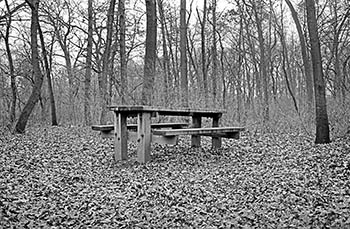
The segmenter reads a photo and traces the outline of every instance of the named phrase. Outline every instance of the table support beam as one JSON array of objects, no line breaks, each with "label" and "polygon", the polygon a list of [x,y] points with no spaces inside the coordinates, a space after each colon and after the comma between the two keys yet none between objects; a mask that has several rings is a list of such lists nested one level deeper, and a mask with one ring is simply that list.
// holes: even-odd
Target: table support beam
[{"label": "table support beam", "polygon": [[[213,135],[212,140],[212,147],[215,148],[220,148],[222,145],[222,141],[221,137],[214,137]],[[213,117],[212,122],[212,127],[219,127],[219,125],[220,117],[216,116],[218,117]]]},{"label": "table support beam", "polygon": [[138,116],[138,135],[137,139],[138,143],[137,154],[137,159],[139,163],[144,163],[150,160],[151,142],[151,113],[139,113]]},{"label": "table support beam", "polygon": [[[201,137],[198,135],[192,135],[191,138],[191,146],[194,147],[200,147],[201,143]],[[200,128],[201,126],[201,116],[197,116],[195,115],[193,116],[192,117],[192,128]]]},{"label": "table support beam", "polygon": [[115,149],[114,157],[115,161],[124,160],[128,159],[127,152],[127,145],[128,147],[127,140],[127,115],[126,115],[122,113],[118,113],[120,114],[115,114],[115,118],[116,120],[114,121],[115,125],[114,129],[115,129],[114,133],[115,133]]}]

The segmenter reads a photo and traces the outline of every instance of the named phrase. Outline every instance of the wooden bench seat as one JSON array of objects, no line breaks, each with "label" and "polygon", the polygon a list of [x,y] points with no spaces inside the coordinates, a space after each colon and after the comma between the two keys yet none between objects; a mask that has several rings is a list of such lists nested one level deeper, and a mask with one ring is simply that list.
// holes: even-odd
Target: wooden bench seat
[{"label": "wooden bench seat", "polygon": [[[151,126],[152,130],[153,129],[170,128],[179,129],[183,128],[188,127],[188,123],[152,123]],[[92,125],[92,130],[104,132],[110,132],[114,130],[114,125],[112,124],[109,124],[105,125]],[[128,130],[137,130],[137,124],[128,124],[127,127]]]},{"label": "wooden bench seat", "polygon": [[[113,138],[114,136],[114,125],[112,124],[109,124],[105,125],[93,125],[91,130],[100,131],[101,133],[102,138]],[[151,126],[152,129],[156,129],[173,128],[179,129],[183,128],[188,127],[188,123],[152,123]],[[177,136],[154,136],[152,133],[151,139],[152,137],[152,142],[155,142],[161,144],[172,144],[172,145],[176,144],[178,139]],[[129,124],[127,125],[128,133],[128,139],[132,141],[136,141],[137,139],[137,124]]]},{"label": "wooden bench seat", "polygon": [[[244,131],[246,129],[243,127],[210,127],[208,128],[194,128],[180,129],[158,130],[153,130],[152,133],[154,135],[159,135],[167,137],[182,135],[190,135],[207,136],[211,136],[212,140],[213,148],[217,148],[221,147],[221,138],[230,138],[239,139],[240,133],[240,131]],[[192,146],[198,147],[200,146],[200,142],[192,142]]]}]

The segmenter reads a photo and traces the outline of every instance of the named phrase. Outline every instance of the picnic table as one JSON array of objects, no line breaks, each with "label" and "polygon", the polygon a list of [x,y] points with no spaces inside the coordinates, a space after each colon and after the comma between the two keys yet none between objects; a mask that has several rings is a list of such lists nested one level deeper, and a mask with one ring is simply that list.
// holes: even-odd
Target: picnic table
[{"label": "picnic table", "polygon": [[[212,136],[212,146],[216,148],[221,146],[221,138],[239,138],[239,132],[245,129],[242,127],[219,127],[220,120],[224,111],[218,110],[207,110],[183,108],[177,109],[160,107],[137,105],[112,105],[108,107],[114,114],[114,124],[110,130],[114,130],[113,136],[114,140],[114,156],[116,161],[120,160],[124,160],[128,158],[127,154],[128,140],[128,129],[136,128],[137,134],[137,162],[144,163],[150,160],[151,143],[154,138],[158,137],[162,138],[165,142],[169,142],[179,135],[191,135],[191,145],[195,147],[200,147],[201,136]],[[191,128],[184,128],[183,123],[165,123],[153,124],[151,121],[152,117],[161,116],[187,116],[192,118]],[[212,127],[202,128],[202,117],[211,118],[212,120]],[[127,125],[127,117],[137,117],[137,127],[134,125]],[[93,126],[93,129],[103,131],[103,126]],[[169,127],[173,129],[162,129],[162,127]]]}]

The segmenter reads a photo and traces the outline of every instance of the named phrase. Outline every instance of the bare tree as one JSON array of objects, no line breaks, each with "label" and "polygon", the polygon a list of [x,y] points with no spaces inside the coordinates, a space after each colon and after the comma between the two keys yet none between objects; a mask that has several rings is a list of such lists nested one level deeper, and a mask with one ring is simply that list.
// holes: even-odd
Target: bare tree
[{"label": "bare tree", "polygon": [[10,110],[10,120],[11,124],[14,123],[16,117],[16,113],[17,93],[16,82],[16,78],[14,70],[14,66],[12,54],[10,46],[10,40],[9,42],[10,36],[10,31],[12,20],[12,12],[13,12],[10,8],[8,1],[9,0],[5,0],[5,3],[7,11],[7,17],[3,17],[6,19],[6,24],[5,35],[0,29],[0,36],[4,38],[7,57],[8,62],[9,66],[9,70],[12,98]]},{"label": "bare tree", "polygon": [[127,103],[126,96],[127,90],[128,92],[127,70],[127,65],[126,44],[126,37],[125,30],[126,32],[125,15],[125,0],[119,0],[118,6],[119,16],[119,36],[120,56],[120,73],[121,77],[120,88],[120,94],[122,103],[125,104]]},{"label": "bare tree", "polygon": [[208,104],[208,97],[209,93],[208,86],[208,76],[206,60],[207,56],[206,55],[206,33],[205,33],[207,17],[207,0],[204,0],[203,7],[203,15],[201,19],[200,16],[198,9],[197,10],[198,19],[199,19],[201,27],[201,57],[203,84],[203,91],[204,95],[205,105],[206,107]]},{"label": "bare tree", "polygon": [[266,55],[265,44],[264,39],[264,35],[262,26],[263,22],[262,14],[258,12],[263,8],[262,6],[262,2],[256,3],[255,1],[252,5],[256,22],[256,25],[258,33],[258,37],[260,53],[260,68],[261,76],[263,84],[262,86],[263,90],[263,117],[265,122],[269,120],[269,99],[268,80],[267,70]]},{"label": "bare tree", "polygon": [[[49,55],[45,46],[45,41],[44,37],[40,24],[38,24],[38,29],[41,45],[42,53],[42,57],[44,64],[46,75],[48,87],[50,101],[51,115],[51,122],[52,126],[57,126],[58,124],[57,118],[55,101],[52,83],[51,74],[51,69],[48,58]],[[52,53],[50,53],[51,57],[52,60]],[[51,43],[52,47],[53,47],[53,42]]]},{"label": "bare tree", "polygon": [[108,84],[108,76],[110,75],[111,71],[110,59],[111,55],[111,50],[113,31],[114,14],[115,10],[116,0],[110,0],[109,8],[107,14],[107,29],[106,42],[104,51],[102,59],[102,72],[99,76],[99,86],[101,101],[100,106],[101,104],[100,123],[101,124],[105,124],[107,121],[107,107],[109,99],[107,84]]},{"label": "bare tree", "polygon": [[30,96],[21,113],[17,122],[16,123],[14,131],[17,133],[24,133],[28,120],[35,106],[39,99],[41,91],[41,87],[43,82],[43,76],[40,69],[39,61],[38,40],[37,40],[39,21],[39,16],[38,12],[39,8],[39,0],[26,0],[27,4],[31,7],[31,44],[32,70],[33,74],[35,78],[34,81],[34,85]]},{"label": "bare tree", "polygon": [[217,35],[216,37],[217,31],[217,23],[216,14],[217,2],[216,0],[212,0],[212,27],[213,31],[212,40],[212,62],[213,66],[212,71],[212,86],[213,102],[213,106],[216,107],[218,106],[217,101],[217,81],[218,69],[217,64],[218,66],[217,49]]},{"label": "bare tree", "polygon": [[92,73],[92,60],[93,40],[93,0],[88,0],[88,33],[87,44],[86,65],[85,75],[84,88],[84,117],[85,125],[90,125],[91,123],[91,119],[90,98],[91,77]]},{"label": "bare tree", "polygon": [[303,65],[305,82],[306,84],[307,100],[308,108],[311,109],[313,101],[313,97],[312,74],[309,58],[308,51],[306,45],[305,37],[300,23],[298,15],[292,4],[289,0],[285,0],[291,12],[292,17],[296,27],[299,39],[301,50]]},{"label": "bare tree", "polygon": [[169,101],[170,83],[170,78],[171,74],[170,69],[170,60],[168,51],[167,32],[167,27],[165,16],[164,8],[163,4],[164,4],[163,0],[157,0],[158,6],[161,28],[163,56],[162,61],[162,66],[164,73],[163,81],[164,83],[163,89],[164,99],[164,105],[168,105]]},{"label": "bare tree", "polygon": [[181,101],[182,101],[181,105],[185,107],[188,107],[188,81],[187,60],[187,33],[186,12],[186,0],[181,0],[180,9],[180,56],[181,54],[180,60],[181,88]]},{"label": "bare tree", "polygon": [[309,34],[311,47],[311,54],[313,70],[313,74],[315,95],[316,117],[316,137],[315,142],[316,144],[323,143],[328,143],[330,142],[328,118],[326,101],[325,90],[325,83],[323,75],[322,61],[320,48],[320,44],[318,32],[318,27],[316,17],[315,3],[314,0],[306,0],[307,20]]},{"label": "bare tree", "polygon": [[156,49],[157,41],[157,29],[156,6],[156,0],[146,0],[146,15],[147,19],[146,30],[145,55],[144,62],[144,76],[142,90],[142,104],[147,105],[151,105],[153,102],[152,95],[155,73],[156,53],[157,47]]}]

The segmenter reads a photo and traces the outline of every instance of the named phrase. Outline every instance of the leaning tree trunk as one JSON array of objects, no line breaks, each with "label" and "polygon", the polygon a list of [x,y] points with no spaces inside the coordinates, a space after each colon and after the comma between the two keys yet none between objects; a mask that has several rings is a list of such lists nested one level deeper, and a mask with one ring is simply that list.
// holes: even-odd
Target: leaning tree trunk
[{"label": "leaning tree trunk", "polygon": [[291,12],[293,20],[296,26],[300,44],[302,57],[304,74],[306,86],[307,99],[308,109],[311,110],[313,101],[313,89],[312,85],[313,81],[311,73],[311,68],[308,54],[306,45],[305,36],[304,36],[302,28],[299,21],[297,13],[294,8],[290,0],[285,0]]},{"label": "leaning tree trunk", "polygon": [[31,47],[32,65],[34,77],[34,85],[31,94],[20,115],[15,127],[14,131],[17,133],[24,133],[28,120],[35,106],[39,99],[41,91],[41,87],[43,82],[43,76],[40,69],[39,60],[38,44],[37,38],[38,32],[39,18],[38,14],[39,4],[39,0],[29,0],[25,2],[27,2],[31,9]]},{"label": "leaning tree trunk", "polygon": [[45,69],[48,82],[48,86],[50,102],[51,114],[51,122],[52,126],[56,126],[58,125],[56,111],[55,100],[53,90],[51,75],[51,71],[48,59],[47,57],[48,55],[45,45],[45,43],[43,33],[41,29],[40,24],[38,24],[38,30],[42,48],[42,52]]},{"label": "leaning tree trunk", "polygon": [[330,143],[329,129],[328,116],[327,111],[325,91],[325,83],[323,75],[322,62],[320,48],[320,43],[317,28],[317,23],[315,9],[315,5],[314,0],[306,0],[307,20],[309,34],[311,47],[311,53],[313,70],[314,86],[315,94],[316,116],[316,137],[315,142],[316,144],[323,143]]}]

